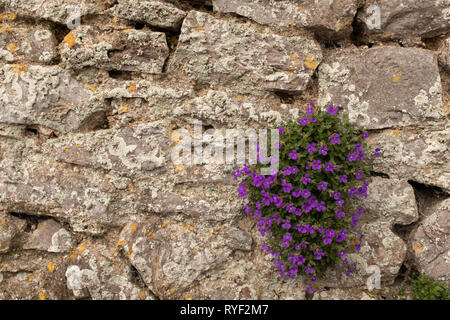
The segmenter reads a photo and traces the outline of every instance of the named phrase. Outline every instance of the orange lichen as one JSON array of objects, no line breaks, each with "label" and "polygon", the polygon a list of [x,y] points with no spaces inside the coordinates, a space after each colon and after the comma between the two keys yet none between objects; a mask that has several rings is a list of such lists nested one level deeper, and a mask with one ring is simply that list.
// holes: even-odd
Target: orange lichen
[{"label": "orange lichen", "polygon": [[402,74],[401,70],[397,69],[394,71],[396,74],[393,78],[393,82],[395,83],[399,81],[401,79],[402,75]]},{"label": "orange lichen", "polygon": [[196,248],[195,247],[192,251],[196,254],[200,251]]},{"label": "orange lichen", "polygon": [[137,224],[135,223],[134,222],[131,226],[131,232],[135,232],[137,228]]},{"label": "orange lichen", "polygon": [[162,225],[163,228],[167,228],[168,224],[168,222],[164,222]]},{"label": "orange lichen", "polygon": [[11,64],[11,66],[14,70],[14,71],[18,73],[19,75],[20,76],[22,72],[24,72],[26,70],[26,66],[19,64]]},{"label": "orange lichen", "polygon": [[398,130],[394,130],[393,133],[395,137],[398,137],[401,131],[402,130],[396,129]]},{"label": "orange lichen", "polygon": [[127,243],[123,240],[119,240],[117,245],[119,246],[123,246]]},{"label": "orange lichen", "polygon": [[307,56],[305,60],[305,65],[309,68],[313,70],[315,70],[317,68],[318,64],[318,62],[314,61],[312,56]]},{"label": "orange lichen", "polygon": [[423,172],[426,174],[430,173],[431,169],[428,167],[426,168],[425,169],[424,167]]},{"label": "orange lichen", "polygon": [[139,293],[139,297],[140,295],[141,299],[145,299],[147,297],[148,293],[146,290],[141,290]]},{"label": "orange lichen", "polygon": [[135,91],[136,89],[136,85],[137,84],[133,83],[126,89],[129,91]]},{"label": "orange lichen", "polygon": [[184,167],[181,163],[180,165],[176,167],[176,172],[180,173],[184,171]]},{"label": "orange lichen", "polygon": [[292,54],[291,53],[290,58],[292,61],[297,61],[298,59],[298,55],[294,54]]},{"label": "orange lichen", "polygon": [[152,239],[154,236],[153,232],[149,232],[149,235],[148,233],[147,238]]},{"label": "orange lichen", "polygon": [[201,30],[202,32],[202,26],[198,24],[196,24],[193,26],[197,29],[196,30],[200,32]]},{"label": "orange lichen", "polygon": [[73,34],[71,30],[64,38],[63,41],[67,43],[68,44],[68,48],[73,47],[71,46],[75,45],[76,41],[76,37]]},{"label": "orange lichen", "polygon": [[50,261],[47,266],[49,272],[51,273],[55,270],[55,266],[53,262],[51,261]]},{"label": "orange lichen", "polygon": [[7,50],[11,52],[12,53],[16,52],[19,48],[18,46],[13,43],[11,43],[7,45]]},{"label": "orange lichen", "polygon": [[420,242],[416,242],[418,243],[414,244],[413,248],[418,255],[422,254],[424,250]]},{"label": "orange lichen", "polygon": [[47,299],[46,294],[45,292],[40,292],[39,295],[39,300],[46,300]]},{"label": "orange lichen", "polygon": [[131,244],[128,246],[128,257],[131,257],[133,250],[133,248]]},{"label": "orange lichen", "polygon": [[92,91],[95,91],[96,90],[96,86],[92,84],[86,83],[85,82],[84,86]]},{"label": "orange lichen", "polygon": [[7,220],[6,218],[2,218],[1,220],[1,224],[3,225],[6,224]]},{"label": "orange lichen", "polygon": [[298,11],[303,11],[303,8],[300,6],[298,6]]}]

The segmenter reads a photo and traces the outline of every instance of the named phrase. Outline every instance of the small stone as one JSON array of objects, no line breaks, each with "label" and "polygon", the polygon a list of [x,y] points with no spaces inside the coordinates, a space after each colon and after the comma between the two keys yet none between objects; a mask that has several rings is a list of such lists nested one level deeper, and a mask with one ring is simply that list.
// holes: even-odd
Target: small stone
[{"label": "small stone", "polygon": [[442,43],[439,49],[439,61],[442,66],[447,69],[448,72],[450,72],[450,37],[447,37]]},{"label": "small stone", "polygon": [[25,228],[26,224],[25,220],[17,218],[8,214],[0,213],[0,253],[5,253],[10,250],[13,239],[21,233]]},{"label": "small stone", "polygon": [[39,224],[36,230],[32,234],[29,240],[24,244],[24,249],[33,249],[42,250],[50,252],[68,252],[72,247],[74,242],[70,233],[65,229],[57,222],[52,219],[47,219]]}]

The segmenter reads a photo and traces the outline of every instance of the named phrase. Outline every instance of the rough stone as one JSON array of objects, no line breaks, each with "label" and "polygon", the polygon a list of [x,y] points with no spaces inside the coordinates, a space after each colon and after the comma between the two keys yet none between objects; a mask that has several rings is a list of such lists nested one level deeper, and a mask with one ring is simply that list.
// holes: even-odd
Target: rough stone
[{"label": "rough stone", "polygon": [[56,58],[58,54],[56,48],[57,42],[54,35],[50,29],[41,27],[33,28],[25,28],[17,26],[6,27],[4,32],[0,33],[0,59],[2,62],[13,63],[17,63],[22,60],[46,64],[52,63]]},{"label": "rough stone", "polygon": [[61,46],[62,48],[61,57],[67,68],[74,69],[79,69],[84,67],[91,66],[108,70],[136,71],[154,74],[158,74],[162,73],[164,63],[169,53],[165,34],[161,32],[146,31],[133,29],[115,30],[101,30],[95,27],[83,25],[67,34]]},{"label": "rough stone", "polygon": [[199,84],[216,85],[228,85],[233,89],[246,93],[256,90],[266,90],[298,92],[306,88],[314,71],[323,58],[320,47],[316,41],[297,36],[288,37],[258,32],[248,25],[230,21],[219,20],[206,13],[191,11],[184,20],[179,41],[174,58],[169,67],[169,72],[180,72],[185,76]]},{"label": "rough stone", "polygon": [[442,98],[442,88],[436,55],[431,51],[414,48],[403,48],[387,46],[361,50],[343,50],[328,57],[319,67],[319,105],[324,107],[330,104],[341,105],[348,114],[351,121],[364,126],[368,129],[380,129],[394,127],[436,125],[445,121],[445,117]]},{"label": "rough stone", "polygon": [[281,1],[267,0],[213,0],[214,10],[220,12],[232,12],[251,19],[260,24],[279,27],[285,27],[310,28],[316,31],[323,37],[349,36],[352,30],[352,22],[357,10],[356,1],[348,0],[322,1],[303,1],[300,3],[294,0]]},{"label": "rough stone", "polygon": [[157,0],[143,1],[123,0],[119,0],[117,5],[112,8],[112,14],[116,17],[149,24],[151,26],[175,30],[179,28],[186,14],[184,11],[177,8],[173,5],[169,3]]},{"label": "rough stone", "polygon": [[439,61],[442,66],[449,72],[450,72],[450,37],[447,37],[442,43],[439,49]]},{"label": "rough stone", "polygon": [[352,289],[348,290],[342,289],[329,289],[331,290],[326,290],[319,292],[314,293],[313,300],[376,300],[367,293],[363,291]]},{"label": "rough stone", "polygon": [[420,222],[419,226],[412,235],[411,245],[413,254],[420,272],[431,276],[439,280],[445,281],[450,285],[450,199],[446,199],[438,203],[433,207],[426,209],[428,215],[424,220]]},{"label": "rough stone", "polygon": [[12,240],[24,230],[27,223],[23,220],[7,214],[0,213],[0,254],[10,251]]},{"label": "rough stone", "polygon": [[73,239],[71,234],[67,230],[63,228],[61,224],[52,219],[48,219],[38,224],[36,231],[35,229],[28,241],[24,245],[24,249],[31,249],[44,250],[50,252],[66,252],[70,250],[73,244]]},{"label": "rough stone", "polygon": [[387,174],[393,178],[406,179],[416,181],[428,185],[440,187],[448,192],[450,189],[450,126],[443,129],[405,130],[386,130],[369,137],[369,143],[374,147],[381,148],[381,157],[373,159],[373,167],[374,171]]},{"label": "rough stone", "polygon": [[57,66],[46,67],[35,65],[30,66],[15,64],[5,64],[0,67],[0,78],[2,82],[0,89],[0,122],[11,124],[42,125],[61,132],[69,132],[97,126],[105,112],[105,103],[86,86],[72,78],[68,72]]},{"label": "rough stone", "polygon": [[226,261],[227,257],[236,249],[235,241],[245,240],[241,245],[244,249],[248,248],[251,237],[241,235],[241,230],[236,240],[230,242],[225,239],[223,235],[233,238],[236,234],[234,229],[222,228],[216,228],[203,224],[191,226],[185,223],[180,223],[156,217],[150,217],[142,221],[138,221],[127,224],[121,232],[119,243],[135,268],[138,270],[148,287],[159,297],[164,299],[171,298],[177,298],[207,271]]},{"label": "rough stone", "polygon": [[400,0],[384,1],[368,0],[359,12],[357,18],[363,28],[363,35],[369,40],[380,40],[399,39],[416,37],[427,38],[431,38],[441,34],[444,34],[450,30],[450,5],[448,0],[425,0],[421,1],[409,0]]}]

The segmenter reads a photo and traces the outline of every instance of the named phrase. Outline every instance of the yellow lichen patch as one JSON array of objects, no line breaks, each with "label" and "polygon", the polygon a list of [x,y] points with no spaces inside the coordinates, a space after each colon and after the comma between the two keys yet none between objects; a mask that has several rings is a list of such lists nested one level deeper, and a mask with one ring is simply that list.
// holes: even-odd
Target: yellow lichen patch
[{"label": "yellow lichen patch", "polygon": [[39,300],[46,300],[47,298],[45,292],[40,292],[39,295]]},{"label": "yellow lichen patch", "polygon": [[95,91],[96,90],[96,86],[92,84],[86,83],[85,82],[84,86],[92,91]]},{"label": "yellow lichen patch", "polygon": [[243,99],[241,95],[238,95],[237,98],[239,101],[242,101]]},{"label": "yellow lichen patch", "polygon": [[423,251],[424,251],[422,246],[420,242],[416,242],[418,243],[414,244],[413,248],[415,252],[419,255],[423,253]]},{"label": "yellow lichen patch", "polygon": [[11,43],[7,45],[7,50],[11,52],[12,53],[16,52],[19,48],[16,44],[12,43]]},{"label": "yellow lichen patch", "polygon": [[75,45],[76,41],[76,37],[73,34],[71,30],[64,38],[63,41],[67,43],[68,44],[68,48],[73,47],[71,46]]},{"label": "yellow lichen patch", "polygon": [[186,300],[192,300],[192,298],[191,297],[187,297]]},{"label": "yellow lichen patch", "polygon": [[193,231],[194,227],[193,226],[189,226],[189,230],[192,231]]},{"label": "yellow lichen patch", "polygon": [[182,227],[187,229],[189,227],[184,221],[182,224]]},{"label": "yellow lichen patch", "polygon": [[84,243],[82,243],[69,255],[69,259],[74,259],[79,255],[84,253],[86,247]]},{"label": "yellow lichen patch", "polygon": [[128,29],[121,30],[125,33],[130,33],[131,31],[132,30],[128,28]]},{"label": "yellow lichen patch", "polygon": [[53,262],[51,261],[50,261],[47,266],[49,272],[51,273],[55,270],[55,266]]},{"label": "yellow lichen patch", "polygon": [[209,235],[210,235],[214,232],[212,231],[208,231],[204,234]]},{"label": "yellow lichen patch", "polygon": [[295,22],[291,21],[287,24],[290,26],[294,26],[295,24]]},{"label": "yellow lichen patch", "polygon": [[135,91],[136,89],[136,85],[137,84],[133,83],[126,89],[129,91]]},{"label": "yellow lichen patch", "polygon": [[176,172],[180,173],[184,171],[184,166],[181,164],[176,167]]},{"label": "yellow lichen patch", "polygon": [[117,245],[119,246],[123,246],[127,243],[123,240],[119,240]]},{"label": "yellow lichen patch", "polygon": [[292,61],[297,61],[298,59],[298,55],[294,54],[292,54],[291,53],[290,58]]},{"label": "yellow lichen patch", "polygon": [[398,82],[401,78],[402,77],[402,73],[401,70],[397,69],[394,71],[396,75],[393,77],[393,81],[394,83]]},{"label": "yellow lichen patch", "polygon": [[196,254],[200,251],[196,248],[195,247],[192,251]]},{"label": "yellow lichen patch", "polygon": [[149,232],[149,235],[148,233],[147,238],[152,239],[154,236],[153,232]]},{"label": "yellow lichen patch", "polygon": [[2,218],[1,220],[1,224],[3,225],[6,224],[7,220],[6,218]]},{"label": "yellow lichen patch", "polygon": [[285,70],[286,72],[291,73],[296,69],[293,68],[289,68]]},{"label": "yellow lichen patch", "polygon": [[131,244],[129,245],[128,246],[128,257],[131,257],[133,250],[133,248]]},{"label": "yellow lichen patch", "polygon": [[131,226],[131,232],[135,232],[137,228],[137,224],[135,223],[134,222]]},{"label": "yellow lichen patch", "polygon": [[17,16],[16,15],[15,13],[8,13],[7,16],[9,20],[15,20]]},{"label": "yellow lichen patch", "polygon": [[196,24],[193,26],[197,29],[196,30],[200,32],[201,30],[202,32],[202,28],[203,29],[201,25],[197,24]]},{"label": "yellow lichen patch", "polygon": [[31,282],[34,280],[34,275],[32,273],[28,273],[27,275],[28,277],[28,281]]},{"label": "yellow lichen patch", "polygon": [[22,72],[24,72],[26,70],[26,66],[19,64],[11,64],[11,66],[14,70],[14,71],[18,73],[19,75],[20,76]]},{"label": "yellow lichen patch", "polygon": [[118,18],[116,17],[113,18],[113,23],[116,24],[117,24],[118,20]]},{"label": "yellow lichen patch", "polygon": [[167,228],[168,224],[168,222],[164,222],[162,225],[163,228]]},{"label": "yellow lichen patch", "polygon": [[393,131],[394,136],[397,137],[398,137],[401,131],[402,130],[397,129]]},{"label": "yellow lichen patch", "polygon": [[4,27],[0,28],[0,33],[8,32],[12,30],[12,28],[7,26],[8,27]]},{"label": "yellow lichen patch", "polygon": [[141,299],[145,299],[147,297],[148,293],[146,290],[140,290],[139,295]]},{"label": "yellow lichen patch", "polygon": [[300,6],[298,6],[298,11],[303,11],[303,8]]},{"label": "yellow lichen patch", "polygon": [[423,172],[426,174],[430,173],[431,169],[428,167],[426,168],[425,169],[424,167]]},{"label": "yellow lichen patch", "polygon": [[147,232],[146,228],[143,228],[142,231],[143,234],[147,233]]},{"label": "yellow lichen patch", "polygon": [[318,64],[318,62],[314,61],[312,56],[307,56],[305,60],[305,65],[309,68],[313,70],[315,70],[317,68]]},{"label": "yellow lichen patch", "polygon": [[119,114],[122,114],[128,111],[128,106],[125,102],[124,105],[120,111],[119,109]]}]

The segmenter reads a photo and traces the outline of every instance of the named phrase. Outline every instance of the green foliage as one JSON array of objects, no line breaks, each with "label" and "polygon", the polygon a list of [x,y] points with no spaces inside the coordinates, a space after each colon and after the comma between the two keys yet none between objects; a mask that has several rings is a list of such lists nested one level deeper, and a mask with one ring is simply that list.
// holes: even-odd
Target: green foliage
[{"label": "green foliage", "polygon": [[419,300],[450,300],[450,286],[443,282],[436,280],[429,276],[425,275],[421,275],[414,280],[413,279],[412,284],[414,299]]}]

